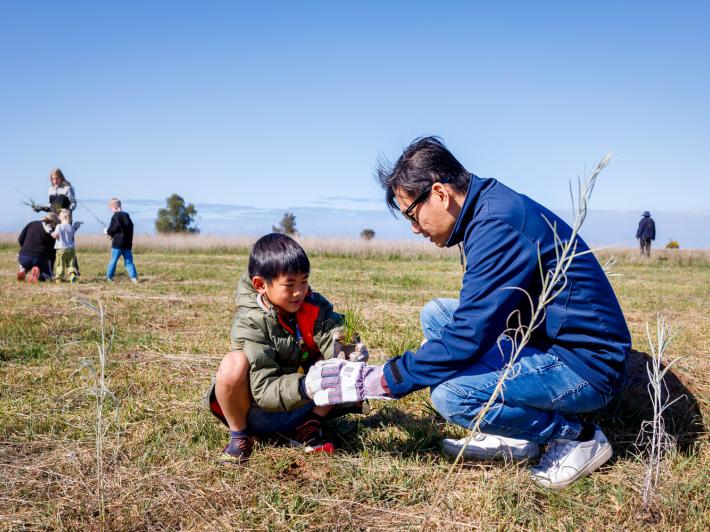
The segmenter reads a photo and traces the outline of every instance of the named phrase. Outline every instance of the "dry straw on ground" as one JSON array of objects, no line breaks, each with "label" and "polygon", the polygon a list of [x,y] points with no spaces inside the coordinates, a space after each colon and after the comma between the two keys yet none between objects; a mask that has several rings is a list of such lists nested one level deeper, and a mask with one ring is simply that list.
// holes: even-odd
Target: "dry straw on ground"
[{"label": "dry straw on ground", "polygon": [[[375,402],[372,416],[352,416],[327,424],[340,450],[333,458],[306,456],[295,450],[260,443],[249,467],[225,470],[214,463],[226,441],[226,433],[199,404],[229,343],[236,282],[246,265],[249,240],[193,248],[139,247],[134,254],[142,282],[133,286],[121,268],[112,286],[102,282],[108,257],[107,243],[98,238],[96,248],[78,247],[83,276],[78,286],[18,283],[14,277],[17,248],[14,235],[0,251],[0,390],[0,529],[97,529],[100,510],[97,500],[96,397],[85,392],[96,386],[83,361],[96,359],[100,334],[95,317],[77,310],[72,297],[111,298],[106,320],[117,328],[112,352],[106,364],[111,390],[120,401],[120,446],[112,428],[102,443],[107,527],[112,530],[217,529],[405,529],[417,527],[429,515],[432,527],[448,530],[492,529],[585,529],[599,525],[619,529],[708,529],[710,525],[710,452],[706,427],[710,419],[709,317],[707,313],[710,254],[685,251],[639,260],[636,250],[607,252],[618,257],[612,279],[638,350],[631,354],[629,385],[619,399],[590,418],[601,425],[614,447],[616,457],[600,471],[559,493],[542,489],[531,483],[523,466],[468,462],[452,483],[444,484],[451,462],[441,454],[440,439],[465,435],[435,415],[423,390],[397,402]],[[312,259],[311,284],[341,308],[357,285],[364,320],[363,337],[376,363],[420,343],[418,312],[432,297],[457,297],[461,273],[457,250],[439,254],[409,254],[410,242],[401,243],[401,254],[357,255],[350,249],[339,255],[335,246],[317,252],[317,243],[303,242]],[[657,488],[655,525],[638,520],[645,466],[634,443],[643,421],[653,418],[653,407],[647,393],[645,322],[653,321],[659,309],[683,331],[668,348],[668,360],[682,356],[666,375],[670,396],[682,398],[665,412],[666,430],[677,440],[677,452],[664,460],[667,474]],[[445,504],[434,505],[434,495],[439,487],[446,486]],[[105,415],[114,415],[109,397]]]}]

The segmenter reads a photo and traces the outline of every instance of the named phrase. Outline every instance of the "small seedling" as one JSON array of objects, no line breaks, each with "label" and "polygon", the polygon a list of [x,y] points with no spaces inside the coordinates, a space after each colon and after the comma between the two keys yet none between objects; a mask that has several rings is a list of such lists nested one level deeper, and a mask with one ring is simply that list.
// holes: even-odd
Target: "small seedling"
[{"label": "small seedling", "polygon": [[339,339],[342,351],[347,357],[355,351],[356,346],[360,341],[359,333],[363,322],[358,301],[359,299],[358,294],[354,294],[350,298],[346,299],[345,309],[342,313],[343,317],[342,330],[342,334]]}]

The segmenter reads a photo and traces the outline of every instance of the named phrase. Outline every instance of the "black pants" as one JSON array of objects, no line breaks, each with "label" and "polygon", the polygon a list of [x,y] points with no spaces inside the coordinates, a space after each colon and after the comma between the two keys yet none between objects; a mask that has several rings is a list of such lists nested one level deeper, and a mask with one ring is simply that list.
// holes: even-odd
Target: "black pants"
[{"label": "black pants", "polygon": [[639,239],[640,245],[641,255],[645,255],[650,258],[651,244],[652,240],[649,238],[641,238]]}]

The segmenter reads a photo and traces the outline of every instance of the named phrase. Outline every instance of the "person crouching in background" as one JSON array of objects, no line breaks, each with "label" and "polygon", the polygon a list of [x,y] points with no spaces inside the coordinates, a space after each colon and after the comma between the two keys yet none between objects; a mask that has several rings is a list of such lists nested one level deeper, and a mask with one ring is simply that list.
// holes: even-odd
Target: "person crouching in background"
[{"label": "person crouching in background", "polygon": [[18,238],[20,246],[18,257],[19,269],[17,273],[17,280],[32,282],[51,280],[53,275],[53,265],[56,252],[54,248],[55,242],[51,235],[55,228],[59,223],[59,219],[55,213],[48,213],[40,220],[29,222],[22,230]]}]

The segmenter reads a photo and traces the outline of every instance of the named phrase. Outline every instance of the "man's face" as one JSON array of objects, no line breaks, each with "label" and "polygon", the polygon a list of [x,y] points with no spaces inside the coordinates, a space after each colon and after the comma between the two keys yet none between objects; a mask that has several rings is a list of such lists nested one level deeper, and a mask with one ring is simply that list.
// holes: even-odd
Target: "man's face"
[{"label": "man's face", "polygon": [[[421,234],[439,247],[444,247],[450,236],[461,208],[453,199],[450,188],[446,185],[441,183],[434,183],[428,196],[419,202],[409,213],[414,220],[409,219],[414,233]],[[395,192],[395,198],[403,214],[417,198],[410,196],[399,187]]]},{"label": "man's face", "polygon": [[309,290],[309,274],[301,274],[295,275],[283,274],[273,279],[271,283],[267,283],[262,277],[256,276],[251,280],[255,288],[260,294],[265,295],[273,305],[289,313],[294,313],[299,310]]}]

